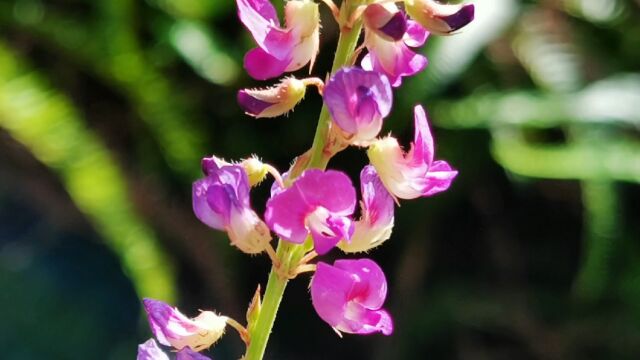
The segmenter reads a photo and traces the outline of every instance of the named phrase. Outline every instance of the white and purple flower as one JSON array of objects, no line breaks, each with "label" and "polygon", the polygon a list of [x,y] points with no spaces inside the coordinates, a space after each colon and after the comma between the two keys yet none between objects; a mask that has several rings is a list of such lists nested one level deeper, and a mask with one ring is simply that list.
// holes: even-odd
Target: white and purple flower
[{"label": "white and purple flower", "polygon": [[330,250],[342,239],[350,239],[354,229],[351,217],[354,211],[356,203],[356,197],[355,190],[348,176],[341,172],[331,170],[325,171],[311,169],[305,171],[288,189],[277,189],[267,203],[265,219],[270,228],[284,240],[297,244],[303,244],[310,234],[317,254],[325,254]]},{"label": "white and purple flower", "polygon": [[369,52],[362,60],[361,65],[363,69],[376,71],[386,75],[394,88],[401,85],[403,77],[413,75],[421,71],[426,67],[428,62],[426,57],[416,53],[409,48],[422,47],[428,36],[428,32],[421,26],[414,21],[407,19],[406,14],[393,3],[379,4],[375,3],[367,6],[363,14],[365,30],[365,38],[364,43]]},{"label": "white and purple flower", "polygon": [[368,334],[379,332],[385,335],[390,335],[393,331],[392,319],[386,310],[382,309],[387,293],[387,283],[383,272],[377,264],[369,259],[360,259],[356,260],[336,260],[333,266],[322,262],[318,262],[316,271],[312,279],[310,288],[313,306],[320,317],[337,331],[356,334]]},{"label": "white and purple flower", "polygon": [[357,145],[366,145],[377,136],[382,127],[383,120],[391,111],[393,94],[389,81],[386,76],[374,71],[367,71],[353,67],[340,69],[327,83],[324,89],[323,97],[333,120],[347,136],[349,141]]},{"label": "white and purple flower", "polygon": [[448,189],[451,183],[458,173],[445,161],[434,161],[434,141],[427,120],[426,114],[422,106],[418,105],[414,108],[415,128],[414,141],[411,145],[411,149],[406,154],[401,148],[396,139],[390,136],[374,141],[368,149],[368,156],[372,165],[376,168],[381,180],[392,195],[401,199],[412,199],[420,197],[430,196]]},{"label": "white and purple flower", "polygon": [[249,195],[250,187],[249,180],[243,166],[230,164],[213,157],[203,159],[202,165],[205,177],[194,182],[192,190],[192,200],[194,213],[198,219],[210,227],[227,232],[232,244],[237,247],[243,252],[253,254],[262,252],[269,244],[271,236],[268,228],[251,207]]},{"label": "white and purple flower", "polygon": [[[151,329],[154,335],[162,345],[171,346],[178,350],[189,348],[196,351],[200,351],[209,347],[222,337],[226,327],[227,317],[218,315],[210,311],[203,311],[196,317],[192,319],[187,317],[175,308],[161,301],[146,298],[142,301],[147,315]],[[157,353],[153,345],[146,342],[144,348],[147,353],[153,354]]]},{"label": "white and purple flower", "polygon": [[[158,346],[154,339],[150,339],[142,344],[138,346],[137,360],[169,360],[169,358],[165,352]],[[176,353],[176,360],[210,360],[212,359],[202,354],[195,351],[188,347],[184,347]]]},{"label": "white and purple flower", "polygon": [[405,8],[408,14],[421,25],[433,34],[440,35],[448,35],[468,25],[474,18],[475,12],[475,8],[473,4],[442,4],[432,0],[404,0]]},{"label": "white and purple flower", "polygon": [[350,241],[341,241],[337,246],[346,253],[365,252],[380,245],[390,238],[394,223],[394,200],[382,183],[374,167],[368,164],[361,172],[360,177],[362,199],[361,204],[361,216],[359,220],[355,222],[355,229]]},{"label": "white and purple flower", "polygon": [[245,68],[251,77],[258,80],[264,80],[280,76],[284,73],[294,71],[304,67],[308,62],[312,68],[319,47],[319,35],[320,21],[318,4],[310,0],[297,0],[287,1],[285,7],[285,17],[286,27],[282,28],[275,9],[269,0],[236,0],[240,20],[251,33],[258,46],[247,53],[244,60]]}]

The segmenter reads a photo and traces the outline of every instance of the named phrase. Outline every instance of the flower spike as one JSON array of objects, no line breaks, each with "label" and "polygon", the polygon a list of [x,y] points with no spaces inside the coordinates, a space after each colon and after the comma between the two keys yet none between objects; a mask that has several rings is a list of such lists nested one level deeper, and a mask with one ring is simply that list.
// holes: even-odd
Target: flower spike
[{"label": "flower spike", "polygon": [[337,331],[356,334],[368,334],[379,332],[385,335],[390,335],[393,331],[393,324],[390,315],[382,308],[387,292],[387,283],[383,272],[376,263],[368,259],[360,259],[358,260],[336,260],[333,266],[322,262],[318,262],[316,271],[311,282],[311,294],[313,306],[320,317]]},{"label": "flower spike", "polygon": [[418,105],[414,108],[415,126],[415,138],[408,153],[403,152],[396,139],[390,136],[376,141],[368,148],[368,156],[371,163],[376,169],[382,181],[391,194],[400,199],[412,199],[426,196],[430,196],[448,189],[451,183],[458,173],[445,161],[434,161],[434,144],[432,135],[430,131],[425,112],[422,106]]}]

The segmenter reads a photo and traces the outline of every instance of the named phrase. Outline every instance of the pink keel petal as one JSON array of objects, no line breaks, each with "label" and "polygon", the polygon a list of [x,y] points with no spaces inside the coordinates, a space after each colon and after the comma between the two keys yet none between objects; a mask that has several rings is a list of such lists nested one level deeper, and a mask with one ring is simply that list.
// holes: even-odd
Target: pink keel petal
[{"label": "pink keel petal", "polygon": [[412,159],[412,163],[417,164],[425,163],[430,166],[433,161],[434,153],[434,144],[433,137],[428,124],[426,114],[424,108],[417,104],[414,108],[414,119],[415,133],[411,151]]},{"label": "pink keel petal", "polygon": [[407,30],[405,34],[403,39],[406,45],[410,47],[419,47],[423,45],[426,41],[429,35],[429,32],[416,22],[410,19],[407,23]]},{"label": "pink keel petal", "polygon": [[283,74],[292,59],[288,56],[281,60],[269,54],[260,48],[254,48],[245,54],[244,62],[244,66],[250,76],[257,80],[265,80],[277,77]]},{"label": "pink keel petal", "polygon": [[335,261],[334,266],[358,277],[359,281],[356,282],[347,297],[353,299],[366,308],[376,310],[380,308],[384,303],[387,293],[387,282],[383,271],[375,262],[369,259],[360,259],[356,260],[339,260]]}]

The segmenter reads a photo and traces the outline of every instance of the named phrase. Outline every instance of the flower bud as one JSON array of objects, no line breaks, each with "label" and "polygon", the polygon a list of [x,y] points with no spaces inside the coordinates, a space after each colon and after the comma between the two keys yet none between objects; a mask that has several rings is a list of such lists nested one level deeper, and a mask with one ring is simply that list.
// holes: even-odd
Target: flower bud
[{"label": "flower bud", "polygon": [[243,167],[248,177],[250,187],[252,187],[262,182],[267,175],[269,171],[269,167],[265,164],[255,157],[251,157],[242,161],[240,165]]},{"label": "flower bud", "polygon": [[393,3],[383,4],[374,4],[376,3],[367,6],[363,14],[363,20],[366,29],[373,31],[378,35],[388,41],[397,41],[403,38],[407,29],[407,21],[405,13],[396,7]]},{"label": "flower bud", "polygon": [[239,104],[246,114],[258,118],[270,118],[279,116],[285,114],[291,110],[304,98],[306,91],[306,86],[304,82],[292,77],[283,79],[277,86],[264,89],[243,89],[238,92],[237,99]]},{"label": "flower bud", "polygon": [[171,346],[179,350],[188,347],[196,351],[200,351],[213,345],[216,341],[220,339],[224,333],[226,325],[227,317],[218,315],[210,311],[203,311],[196,317],[192,319],[188,318],[176,309],[163,302],[147,298],[143,300],[145,309],[152,331],[160,343],[164,345]]},{"label": "flower bud", "polygon": [[433,34],[442,35],[447,35],[462,28],[471,22],[474,18],[475,9],[473,4],[441,4],[433,0],[405,0],[405,9],[412,18]]}]

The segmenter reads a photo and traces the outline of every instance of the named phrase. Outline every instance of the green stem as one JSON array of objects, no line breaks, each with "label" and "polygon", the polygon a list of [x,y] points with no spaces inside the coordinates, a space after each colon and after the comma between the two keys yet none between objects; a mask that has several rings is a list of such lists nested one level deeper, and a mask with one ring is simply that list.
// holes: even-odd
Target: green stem
[{"label": "green stem", "polygon": [[[262,307],[254,328],[251,334],[251,340],[246,353],[245,360],[262,360],[266,347],[288,280],[279,276],[276,267],[272,266],[262,303]],[[327,107],[323,105],[320,115],[311,151],[311,158],[307,168],[326,168],[328,161],[333,154],[327,154],[325,150],[330,128],[330,118]],[[362,22],[358,21],[349,29],[343,28],[339,39],[331,73],[332,74],[345,65],[349,65],[357,44],[362,27]],[[292,245],[281,240],[278,245],[277,254],[281,262],[280,272],[292,270],[298,263],[304,254],[306,248],[302,245]]]},{"label": "green stem", "polygon": [[[308,167],[322,169],[326,168],[328,162],[333,154],[325,152],[325,147],[329,134],[331,118],[327,106],[323,104],[320,114],[313,142],[311,157]],[[355,50],[362,26],[361,21],[357,21],[351,29],[343,29],[340,35],[331,72],[333,74],[342,67],[349,64]]]}]

